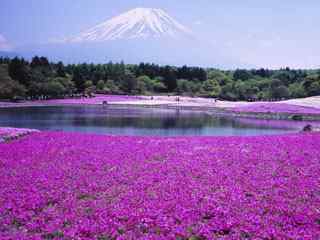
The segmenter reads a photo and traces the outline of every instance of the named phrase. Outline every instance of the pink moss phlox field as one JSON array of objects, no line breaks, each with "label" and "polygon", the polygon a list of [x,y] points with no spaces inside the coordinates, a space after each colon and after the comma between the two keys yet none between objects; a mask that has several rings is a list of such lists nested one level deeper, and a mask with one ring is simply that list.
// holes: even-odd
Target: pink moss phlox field
[{"label": "pink moss phlox field", "polygon": [[96,95],[95,97],[91,98],[83,98],[61,99],[53,100],[41,101],[39,102],[44,102],[50,104],[102,104],[104,101],[112,103],[112,102],[116,102],[129,101],[139,100],[140,98],[136,96],[131,96],[113,95]]},{"label": "pink moss phlox field", "polygon": [[103,102],[112,103],[116,102],[135,101],[141,100],[142,98],[138,96],[113,95],[106,95],[98,94],[94,97],[90,98],[73,98],[59,99],[45,100],[27,101],[19,103],[5,102],[0,102],[0,107],[9,107],[30,106],[36,106],[57,105],[93,105],[102,104]]},{"label": "pink moss phlox field", "polygon": [[311,114],[320,115],[320,109],[318,108],[309,107],[293,105],[284,103],[278,103],[266,102],[264,103],[254,103],[250,105],[245,106],[241,106],[233,108],[232,107],[232,111],[236,112],[240,112],[265,113],[274,113],[305,114]]},{"label": "pink moss phlox field", "polygon": [[19,137],[27,135],[31,133],[38,132],[40,131],[36,130],[28,129],[19,128],[1,127],[0,128],[0,142],[7,141],[18,138]]},{"label": "pink moss phlox field", "polygon": [[0,239],[123,239],[179,239],[183,240],[210,239],[298,239],[311,240],[320,239],[320,135],[316,133],[251,137],[180,137],[172,138],[150,137],[126,137],[87,135],[57,132],[42,132],[8,143],[0,143]]}]

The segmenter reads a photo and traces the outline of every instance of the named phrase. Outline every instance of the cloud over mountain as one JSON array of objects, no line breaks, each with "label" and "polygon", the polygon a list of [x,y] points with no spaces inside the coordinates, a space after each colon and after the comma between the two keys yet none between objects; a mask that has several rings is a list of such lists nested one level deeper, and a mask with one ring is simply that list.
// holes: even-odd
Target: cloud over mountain
[{"label": "cloud over mountain", "polygon": [[3,51],[7,51],[12,50],[13,47],[12,46],[4,36],[0,34],[0,50]]}]

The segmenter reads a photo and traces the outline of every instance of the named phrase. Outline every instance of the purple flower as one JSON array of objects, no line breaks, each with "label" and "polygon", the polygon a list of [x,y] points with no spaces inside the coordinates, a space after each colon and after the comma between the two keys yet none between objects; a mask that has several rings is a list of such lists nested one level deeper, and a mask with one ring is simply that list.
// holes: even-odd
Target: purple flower
[{"label": "purple flower", "polygon": [[320,239],[320,200],[319,187],[320,165],[320,135],[316,133],[283,135],[276,136],[242,137],[136,137],[86,135],[75,133],[51,132],[37,132],[15,141],[0,144],[0,239],[311,239]]}]

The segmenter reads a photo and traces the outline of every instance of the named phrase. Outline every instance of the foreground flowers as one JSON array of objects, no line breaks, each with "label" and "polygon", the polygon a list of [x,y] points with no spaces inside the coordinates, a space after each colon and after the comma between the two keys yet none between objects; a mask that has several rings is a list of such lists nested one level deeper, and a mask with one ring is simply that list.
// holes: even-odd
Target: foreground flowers
[{"label": "foreground flowers", "polygon": [[200,137],[192,138],[128,137],[116,137],[50,132],[43,132],[34,134],[13,142],[0,144],[0,239],[250,239],[320,239],[320,134],[301,134],[281,136],[251,137]]}]

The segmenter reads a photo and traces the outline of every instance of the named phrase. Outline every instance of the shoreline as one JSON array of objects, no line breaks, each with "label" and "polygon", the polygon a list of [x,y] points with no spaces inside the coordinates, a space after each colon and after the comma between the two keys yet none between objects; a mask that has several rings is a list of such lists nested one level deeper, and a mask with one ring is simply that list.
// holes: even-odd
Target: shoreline
[{"label": "shoreline", "polygon": [[[287,120],[311,120],[320,121],[320,98],[316,97],[301,99],[296,99],[279,102],[242,102],[216,101],[212,99],[202,98],[179,97],[179,102],[176,101],[177,96],[172,96],[168,97],[162,96],[136,96],[126,100],[117,101],[119,96],[113,95],[105,96],[101,95],[97,95],[97,97],[90,99],[60,99],[54,100],[28,101],[19,103],[5,102],[0,102],[0,109],[10,108],[31,107],[49,107],[72,106],[95,106],[112,107],[131,108],[133,107],[148,108],[171,109],[206,112],[211,115],[217,114],[234,117],[238,117],[262,119]],[[295,109],[288,112],[282,109],[277,109],[277,107],[281,108],[282,105]],[[104,96],[108,98],[107,104],[103,104],[104,100]],[[316,106],[310,106],[314,101]],[[257,105],[260,109],[254,109]]]},{"label": "shoreline", "polygon": [[[184,111],[188,111],[203,112],[208,114],[212,116],[215,115],[222,115],[230,117],[247,118],[257,119],[272,120],[279,120],[302,121],[320,121],[320,114],[293,113],[281,113],[271,112],[267,113],[261,112],[239,112],[233,111],[227,108],[207,106],[178,105],[170,104],[143,104],[121,103],[111,103],[107,105],[97,104],[78,104],[65,103],[61,104],[27,104],[21,105],[1,106],[0,104],[0,109],[19,108],[29,108],[34,107],[38,108],[45,107],[84,107],[82,106],[90,107],[94,107],[101,106],[106,108],[110,107],[119,108],[127,108],[166,109],[174,109]],[[297,119],[293,118],[297,117]]]},{"label": "shoreline", "polygon": [[257,112],[232,112],[226,111],[229,112],[225,114],[235,117],[246,118],[256,119],[271,120],[281,120],[300,121],[320,121],[320,115],[316,114],[312,114],[290,113],[275,113],[269,112],[271,113]]}]

